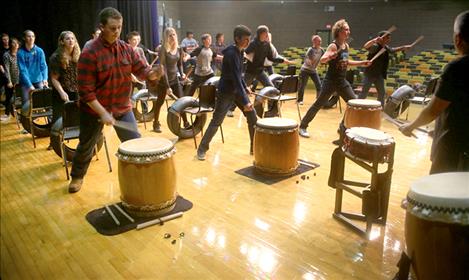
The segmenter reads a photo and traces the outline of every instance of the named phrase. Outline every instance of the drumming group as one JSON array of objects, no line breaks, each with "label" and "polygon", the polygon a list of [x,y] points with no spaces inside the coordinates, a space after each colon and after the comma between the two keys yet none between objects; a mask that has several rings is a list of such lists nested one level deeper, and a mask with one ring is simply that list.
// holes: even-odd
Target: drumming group
[{"label": "drumming group", "polygon": [[[202,131],[203,136],[195,154],[199,161],[206,160],[212,139],[227,116],[231,116],[237,107],[246,118],[250,140],[249,151],[254,158],[254,167],[259,173],[274,177],[294,174],[298,168],[299,137],[310,138],[308,127],[333,94],[340,96],[348,105],[338,128],[339,139],[333,143],[339,146],[331,155],[331,167],[328,184],[337,191],[334,217],[365,235],[369,234],[372,223],[385,224],[393,169],[395,142],[390,135],[380,130],[385,100],[384,82],[390,53],[407,50],[414,46],[388,47],[393,30],[381,31],[363,46],[369,51],[367,61],[350,60],[348,41],[352,30],[345,19],[338,20],[332,27],[333,42],[325,50],[321,49],[321,38],[315,34],[312,38],[312,45],[307,51],[300,72],[300,78],[267,74],[266,62],[293,64],[293,62],[279,55],[271,42],[271,35],[267,26],[261,24],[254,33],[242,24],[233,29],[233,44],[219,51],[213,50],[211,35],[203,35],[200,47],[189,43],[180,48],[175,30],[166,28],[158,59],[149,64],[131,41],[135,35],[128,37],[130,45],[119,39],[123,23],[122,15],[115,8],[104,8],[99,15],[99,35],[87,42],[81,53],[73,32],[63,32],[59,38],[59,50],[50,58],[50,73],[53,87],[57,93],[53,116],[53,123],[63,114],[63,103],[79,97],[79,142],[73,155],[69,193],[75,193],[80,190],[98,142],[102,140],[103,125],[113,125],[121,143],[117,153],[119,164],[119,179],[123,205],[130,214],[146,216],[164,213],[175,207],[176,187],[169,178],[177,175],[171,158],[175,151],[174,142],[160,137],[141,137],[134,114],[135,104],[144,97],[130,98],[133,83],[145,84],[145,98],[153,101],[153,132],[161,133],[160,110],[168,96],[176,100],[168,111],[168,118],[174,118],[174,126],[169,129],[182,138],[189,138]],[[454,45],[460,56],[448,64],[439,80],[433,98],[413,122],[398,127],[405,136],[412,136],[414,129],[437,120],[433,138],[431,175],[420,179],[412,185],[405,204],[407,208],[406,225],[407,255],[418,279],[468,279],[469,249],[469,172],[469,78],[469,10],[458,15],[454,23]],[[303,105],[303,96],[308,77],[312,79],[317,89],[316,99],[300,122],[281,117],[278,93],[286,90],[292,80],[298,93],[296,102]],[[33,74],[42,78],[33,80],[26,77],[28,69],[23,67],[17,69],[22,80],[30,81],[23,88],[23,104],[29,100],[30,92],[48,86],[47,65],[38,59],[39,72]],[[202,111],[202,91],[212,92],[216,99],[211,109],[212,117],[205,132],[199,114],[199,124],[188,118],[191,107]],[[345,179],[344,168],[345,158],[371,172],[370,184],[365,185]],[[341,208],[343,190],[362,197],[363,215],[344,213]],[[358,99],[346,77],[348,66],[363,66],[365,70],[364,85]],[[17,56],[18,61],[44,58],[42,50],[34,46],[34,33],[28,30],[25,34],[25,48]],[[186,63],[195,64],[191,84],[185,87],[179,82],[191,74],[182,69]],[[378,91],[378,101],[366,99],[369,89],[373,83]],[[320,63],[328,65],[324,80],[320,80],[316,68]],[[366,230],[359,229],[351,223],[351,218],[366,221]],[[143,189],[145,185],[164,186],[164,191],[157,193]],[[216,78],[211,62],[218,64],[220,76]],[[365,191],[358,193],[352,190],[352,186],[366,187]],[[15,38],[11,43],[11,50],[17,50],[19,43]],[[379,173],[378,165],[387,164],[386,172]],[[264,86],[258,93],[254,87],[258,81]],[[435,250],[446,257],[446,261],[434,254]],[[199,89],[199,101],[191,97]],[[10,113],[11,104],[7,104],[6,114]],[[424,244],[437,244],[433,248]]]}]

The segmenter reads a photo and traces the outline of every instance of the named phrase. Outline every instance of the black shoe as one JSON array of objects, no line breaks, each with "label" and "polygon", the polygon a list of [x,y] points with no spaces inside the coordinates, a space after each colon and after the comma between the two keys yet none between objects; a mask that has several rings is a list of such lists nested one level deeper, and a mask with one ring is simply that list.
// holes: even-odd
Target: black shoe
[{"label": "black shoe", "polygon": [[339,139],[332,141],[332,145],[333,144],[337,146],[341,146],[342,142],[340,139]]},{"label": "black shoe", "polygon": [[161,133],[162,132],[161,127],[161,125],[159,121],[157,122],[153,122],[153,131],[157,133]]},{"label": "black shoe", "polygon": [[45,149],[49,150],[52,150],[53,149],[52,144],[48,144],[50,145]]}]

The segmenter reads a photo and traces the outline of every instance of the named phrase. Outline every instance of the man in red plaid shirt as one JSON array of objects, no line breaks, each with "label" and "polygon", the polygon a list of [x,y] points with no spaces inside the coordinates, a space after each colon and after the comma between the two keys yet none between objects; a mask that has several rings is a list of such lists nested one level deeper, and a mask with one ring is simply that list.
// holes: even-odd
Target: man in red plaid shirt
[{"label": "man in red plaid shirt", "polygon": [[135,129],[127,130],[114,126],[116,132],[121,142],[140,137],[135,118],[133,114],[130,99],[132,84],[131,73],[141,80],[157,80],[157,74],[153,71],[146,61],[135,52],[130,45],[119,39],[121,33],[123,20],[119,10],[109,7],[102,10],[99,15],[101,33],[99,37],[91,41],[83,50],[78,63],[78,82],[80,98],[80,128],[79,143],[73,158],[71,175],[72,179],[67,190],[71,193],[79,191],[82,185],[83,180],[93,155],[93,151],[97,141],[102,132],[103,125],[114,125],[116,120],[127,122]]}]

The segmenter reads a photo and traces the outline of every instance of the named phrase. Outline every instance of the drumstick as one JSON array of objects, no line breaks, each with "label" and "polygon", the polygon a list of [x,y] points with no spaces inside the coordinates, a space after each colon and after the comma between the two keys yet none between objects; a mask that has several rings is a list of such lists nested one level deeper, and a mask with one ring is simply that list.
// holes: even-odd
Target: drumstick
[{"label": "drumstick", "polygon": [[386,48],[383,47],[370,61],[371,63],[382,54],[386,51]]},{"label": "drumstick", "polygon": [[106,205],[104,206],[109,215],[110,215],[116,224],[117,225],[119,226],[120,224],[119,220],[117,218],[109,207],[110,206]]},{"label": "drumstick", "polygon": [[114,204],[114,206],[117,210],[118,209],[119,212],[121,212],[121,214],[125,216],[129,221],[134,222],[136,221],[122,209],[118,204]]},{"label": "drumstick", "polygon": [[174,219],[181,217],[183,214],[183,212],[181,211],[170,215],[145,222],[137,225],[136,229],[139,230],[156,224]]},{"label": "drumstick", "polygon": [[156,56],[153,60],[150,65],[152,67],[157,60],[159,56],[157,54]]},{"label": "drumstick", "polygon": [[138,131],[132,124],[132,123],[122,121],[118,120],[115,120],[114,125],[114,126],[130,131],[136,132]]},{"label": "drumstick", "polygon": [[[386,120],[393,124],[399,128],[403,125],[402,124],[392,118],[387,114],[385,112],[381,112],[383,113],[382,115],[384,118]],[[419,138],[413,133],[411,133],[411,136],[415,138]]]},{"label": "drumstick", "polygon": [[420,36],[409,46],[413,47],[418,43],[424,39],[424,36],[422,35]]}]

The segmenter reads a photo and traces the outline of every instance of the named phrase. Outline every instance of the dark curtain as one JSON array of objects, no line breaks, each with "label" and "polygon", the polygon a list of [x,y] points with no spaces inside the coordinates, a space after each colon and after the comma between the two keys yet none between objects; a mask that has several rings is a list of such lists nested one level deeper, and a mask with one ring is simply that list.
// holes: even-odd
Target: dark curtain
[{"label": "dark curtain", "polygon": [[125,40],[126,34],[131,31],[136,30],[140,32],[142,39],[142,43],[149,48],[154,49],[156,42],[153,41],[153,29],[158,30],[156,11],[153,11],[156,17],[152,19],[152,8],[156,9],[156,0],[152,1],[139,1],[107,0],[103,1],[95,0],[64,0],[60,1],[46,0],[38,0],[34,1],[9,1],[8,4],[2,5],[2,9],[0,23],[0,33],[6,33],[21,39],[23,31],[29,29],[35,32],[36,36],[36,44],[45,50],[46,57],[49,57],[57,47],[57,40],[59,35],[62,31],[69,30],[75,33],[80,46],[83,46],[85,42],[91,38],[91,34],[98,23],[98,14],[101,9],[108,6],[116,8],[122,13],[124,21],[121,39]]}]

